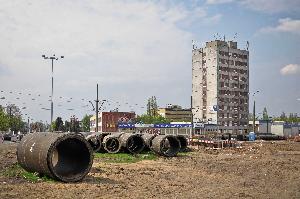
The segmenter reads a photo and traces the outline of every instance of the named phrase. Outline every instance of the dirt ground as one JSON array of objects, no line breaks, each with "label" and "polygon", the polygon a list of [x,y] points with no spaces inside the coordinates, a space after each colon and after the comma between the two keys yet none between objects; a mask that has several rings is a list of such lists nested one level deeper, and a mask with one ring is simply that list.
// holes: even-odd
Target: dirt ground
[{"label": "dirt ground", "polygon": [[[175,198],[281,198],[300,198],[300,143],[284,141],[270,142],[257,141],[252,143],[247,142],[243,144],[241,149],[228,149],[216,151],[201,149],[172,158],[160,158],[156,160],[147,160],[134,163],[109,163],[101,162],[101,159],[95,159],[92,169],[87,177],[82,182],[69,184],[58,182],[41,182],[31,183],[22,178],[2,176],[0,178],[0,198],[73,198]],[[16,144],[4,143],[0,145],[0,173],[11,166],[16,163]]]}]

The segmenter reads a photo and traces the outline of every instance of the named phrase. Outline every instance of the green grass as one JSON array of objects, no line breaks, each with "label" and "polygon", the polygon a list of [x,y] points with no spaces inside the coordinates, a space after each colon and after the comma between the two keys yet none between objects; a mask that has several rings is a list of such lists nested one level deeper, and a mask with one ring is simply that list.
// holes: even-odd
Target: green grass
[{"label": "green grass", "polygon": [[144,160],[155,160],[158,158],[155,154],[151,152],[146,152],[148,153],[135,154],[119,153],[115,154],[103,153],[95,153],[94,156],[95,158],[100,159],[105,162],[112,163],[133,163],[138,162]]},{"label": "green grass", "polygon": [[32,173],[24,170],[20,165],[16,163],[10,167],[9,167],[0,173],[0,175],[8,177],[17,177],[25,179],[30,182],[46,181],[47,182],[54,182],[56,181],[51,178],[47,177],[49,176],[43,176],[41,177],[37,174],[39,173]]},{"label": "green grass", "polygon": [[189,156],[193,154],[195,152],[191,151],[188,151],[184,152],[179,152],[177,155],[178,157]]}]

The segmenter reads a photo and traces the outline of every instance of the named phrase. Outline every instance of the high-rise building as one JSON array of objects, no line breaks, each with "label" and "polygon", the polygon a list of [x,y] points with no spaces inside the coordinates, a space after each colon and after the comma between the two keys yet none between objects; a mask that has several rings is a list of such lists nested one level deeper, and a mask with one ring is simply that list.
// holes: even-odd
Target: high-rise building
[{"label": "high-rise building", "polygon": [[249,108],[249,50],[242,50],[237,48],[237,42],[231,41],[214,40],[216,41],[206,42],[206,47],[197,49],[193,45],[192,58],[192,105],[193,121],[196,123],[203,123],[216,124],[220,130],[230,130],[228,131],[247,129]]}]

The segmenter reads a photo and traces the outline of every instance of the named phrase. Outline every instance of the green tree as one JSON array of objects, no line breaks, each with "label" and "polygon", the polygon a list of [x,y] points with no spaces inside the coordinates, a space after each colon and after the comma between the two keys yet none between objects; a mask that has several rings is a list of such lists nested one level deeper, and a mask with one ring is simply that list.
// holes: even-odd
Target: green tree
[{"label": "green tree", "polygon": [[66,132],[71,131],[71,123],[70,122],[66,120],[65,123],[65,130]]},{"label": "green tree", "polygon": [[18,131],[22,131],[25,127],[25,122],[23,122],[21,116],[10,116],[9,119],[9,124],[11,131],[18,132]]},{"label": "green tree", "polygon": [[8,130],[10,125],[9,121],[9,117],[5,114],[2,108],[0,108],[0,131],[6,131]]},{"label": "green tree", "polygon": [[160,115],[154,116],[146,115],[148,114],[144,114],[140,116],[137,116],[136,121],[137,123],[150,124],[166,123],[170,123],[170,121]]},{"label": "green tree", "polygon": [[261,119],[265,120],[268,120],[269,118],[266,107],[264,107],[263,112],[263,118]]},{"label": "green tree", "polygon": [[82,130],[85,132],[89,132],[90,130],[90,118],[93,116],[91,115],[85,115],[82,120]]},{"label": "green tree", "polygon": [[285,121],[287,117],[286,116],[285,112],[281,112],[283,113],[280,115],[280,120]]},{"label": "green tree", "polygon": [[155,96],[152,96],[152,97],[148,99],[147,106],[147,115],[155,117],[156,116],[158,116],[158,108],[157,101]]},{"label": "green tree", "polygon": [[54,123],[54,126],[52,126],[54,131],[65,131],[64,126],[64,125],[63,121],[61,117],[57,117],[57,118]]},{"label": "green tree", "polygon": [[75,115],[71,117],[70,120],[70,132],[80,132],[81,130],[80,121],[79,123],[78,118],[75,117]]}]

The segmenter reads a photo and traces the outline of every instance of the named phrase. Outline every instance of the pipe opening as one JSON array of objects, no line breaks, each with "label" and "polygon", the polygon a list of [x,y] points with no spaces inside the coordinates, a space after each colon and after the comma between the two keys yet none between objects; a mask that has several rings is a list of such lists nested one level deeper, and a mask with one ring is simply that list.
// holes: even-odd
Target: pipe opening
[{"label": "pipe opening", "polygon": [[180,151],[185,151],[187,148],[188,144],[187,139],[183,136],[177,136],[178,141],[179,139],[180,145]]},{"label": "pipe opening", "polygon": [[90,138],[92,139],[88,139],[88,142],[94,151],[98,151],[101,147],[101,142],[96,138]]},{"label": "pipe opening", "polygon": [[141,136],[133,135],[134,136],[130,136],[127,141],[127,150],[131,153],[137,153],[141,152],[144,148],[144,142]]},{"label": "pipe opening", "polygon": [[169,156],[174,156],[179,152],[180,148],[180,143],[176,137],[172,136],[168,136],[164,138],[161,143],[161,151],[164,155]]},{"label": "pipe opening", "polygon": [[91,159],[91,155],[89,149],[84,142],[76,138],[69,138],[64,140],[63,140],[56,145],[51,154],[51,160],[53,172],[55,176],[61,180],[66,181],[73,181],[80,180],[89,171]]},{"label": "pipe opening", "polygon": [[105,145],[105,149],[110,153],[117,153],[120,149],[120,144],[118,138],[108,138],[106,141]]}]

